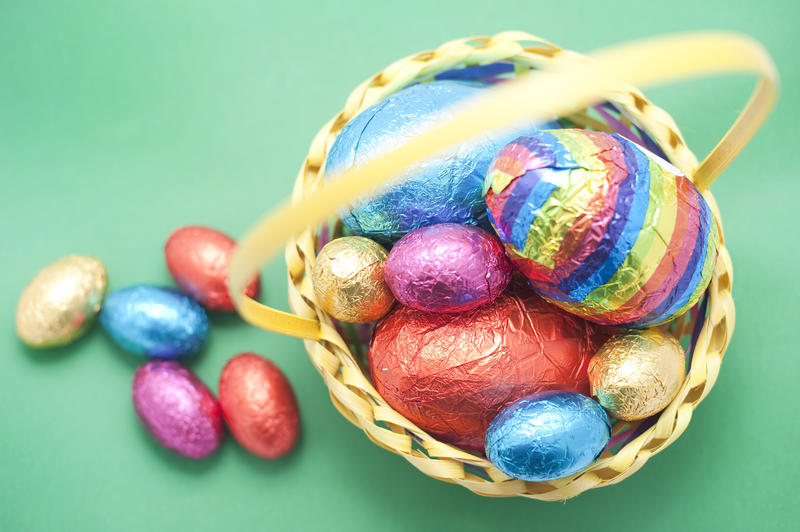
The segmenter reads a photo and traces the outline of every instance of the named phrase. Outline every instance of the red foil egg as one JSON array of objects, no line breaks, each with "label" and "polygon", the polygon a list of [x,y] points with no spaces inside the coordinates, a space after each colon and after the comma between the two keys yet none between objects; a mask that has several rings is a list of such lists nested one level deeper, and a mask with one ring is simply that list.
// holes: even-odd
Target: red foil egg
[{"label": "red foil egg", "polygon": [[[165,255],[167,266],[173,278],[180,288],[210,310],[229,312],[234,311],[234,306],[228,292],[227,281],[230,259],[236,243],[232,238],[214,229],[200,226],[188,226],[176,230],[169,238],[165,246]],[[256,276],[245,289],[245,295],[256,298],[260,291],[260,277]]]},{"label": "red foil egg", "polygon": [[606,336],[597,326],[547,303],[520,282],[513,282],[509,289],[492,302],[470,311],[456,314],[425,312],[398,305],[377,325],[369,351],[369,366],[376,389],[390,406],[420,427],[441,440],[463,448],[482,451],[486,429],[493,418],[507,405],[527,395],[548,390],[571,391],[589,395],[588,362]]},{"label": "red foil egg", "polygon": [[271,361],[252,353],[242,353],[229,360],[222,372],[219,384],[219,400],[223,415],[230,431],[236,440],[252,453],[265,458],[274,459],[286,454],[295,446],[299,432],[299,411],[294,393],[289,382],[279,368]]}]

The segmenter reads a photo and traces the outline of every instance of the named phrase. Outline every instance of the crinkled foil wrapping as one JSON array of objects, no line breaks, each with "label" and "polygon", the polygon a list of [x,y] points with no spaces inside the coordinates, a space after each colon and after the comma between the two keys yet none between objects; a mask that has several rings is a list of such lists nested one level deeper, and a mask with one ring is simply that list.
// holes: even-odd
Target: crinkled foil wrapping
[{"label": "crinkled foil wrapping", "polygon": [[682,314],[697,302],[710,281],[719,245],[717,222],[703,197],[689,180],[667,162],[617,134],[565,129],[539,132],[532,136],[518,139],[501,150],[488,172],[486,200],[490,218],[515,265],[529,278],[532,286],[542,295],[564,308],[600,324],[647,327],[666,322]]},{"label": "crinkled foil wrapping", "polygon": [[203,348],[206,342],[209,329],[209,322],[206,312],[195,300],[178,290],[150,285],[134,285],[110,292],[101,311],[99,319],[104,328],[121,347],[135,354],[157,358],[174,359],[194,355]]},{"label": "crinkled foil wrapping", "polygon": [[23,291],[18,303],[16,315],[16,327],[19,337],[26,343],[34,347],[49,347],[67,344],[83,334],[94,319],[100,309],[105,295],[107,274],[103,263],[92,257],[77,255],[71,255],[55,262],[42,269]]},{"label": "crinkled foil wrapping", "polygon": [[219,395],[222,411],[227,424],[234,438],[249,451],[259,456],[270,459],[277,458],[291,451],[297,442],[300,428],[299,411],[294,393],[289,382],[279,368],[269,360],[252,353],[242,353],[230,359],[223,369],[219,384]]},{"label": "crinkled foil wrapping", "polygon": [[589,360],[605,337],[593,324],[567,313],[544,301],[522,283],[513,281],[509,288],[492,302],[471,311],[454,314],[424,312],[398,305],[379,323],[374,333],[368,356],[371,374],[377,390],[392,407],[422,428],[442,440],[467,449],[483,450],[485,432],[490,422],[504,406],[527,395],[546,390],[566,390],[589,394],[586,370]]},{"label": "crinkled foil wrapping", "polygon": [[548,481],[571,475],[585,469],[601,455],[611,436],[611,425],[607,414],[596,402],[581,394],[564,392],[548,392],[524,398],[508,406],[492,421],[486,436],[486,449],[489,460],[508,476],[528,481]]},{"label": "crinkled foil wrapping", "polygon": [[318,254],[312,270],[312,283],[318,303],[323,310],[338,320],[353,323],[367,323],[377,320],[388,312],[395,300],[384,278],[384,268],[387,257],[387,251],[375,242],[363,237],[350,236],[336,239],[325,245]]},{"label": "crinkled foil wrapping", "polygon": [[637,420],[646,418],[661,411],[675,398],[685,378],[685,353],[678,340],[668,333],[657,329],[630,331],[611,337],[600,349],[589,364],[589,377],[593,394],[604,408],[617,418],[624,420]]},{"label": "crinkled foil wrapping", "polygon": [[[487,222],[482,189],[489,163],[500,148],[518,136],[533,133],[539,129],[532,123],[497,132],[489,132],[454,149],[414,165],[394,183],[376,196],[357,200],[353,206],[340,214],[343,222],[352,233],[370,238],[389,246],[412,229],[444,222],[451,222],[475,225]],[[372,158],[403,145],[410,139],[433,128],[439,121],[451,118],[447,109],[452,105],[477,95],[487,85],[483,83],[452,80],[440,80],[413,85],[392,95],[363,111],[342,129],[330,149],[326,163],[326,177],[335,179],[337,174],[352,167],[362,165]]]},{"label": "crinkled foil wrapping", "polygon": [[[228,291],[227,280],[230,260],[236,243],[232,238],[214,229],[200,226],[188,226],[176,230],[169,238],[165,246],[165,259],[171,275],[180,288],[210,310],[231,312],[235,310]],[[260,291],[260,276],[256,275],[243,291],[248,297],[257,298]]]},{"label": "crinkled foil wrapping", "polygon": [[223,438],[222,416],[219,404],[212,393],[192,372],[173,361],[152,361],[137,369],[133,379],[132,396],[135,411],[142,424],[155,439],[166,448],[186,457],[197,459],[207,456],[217,449]]},{"label": "crinkled foil wrapping", "polygon": [[459,312],[473,309],[493,300],[505,289],[511,278],[512,266],[497,238],[481,228],[448,223],[418,229],[407,234],[392,248],[384,269],[386,281],[399,302],[418,310],[437,312]]}]

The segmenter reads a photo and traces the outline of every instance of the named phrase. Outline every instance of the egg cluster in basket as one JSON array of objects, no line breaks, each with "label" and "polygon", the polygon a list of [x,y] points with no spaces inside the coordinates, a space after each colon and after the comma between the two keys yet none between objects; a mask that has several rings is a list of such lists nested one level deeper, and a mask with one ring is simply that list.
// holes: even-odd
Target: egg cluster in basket
[{"label": "egg cluster in basket", "polygon": [[[317,304],[334,319],[359,326],[340,325],[370,336],[366,361],[375,389],[394,410],[442,442],[485,456],[506,475],[528,481],[550,481],[580,472],[620,440],[611,433],[616,421],[640,421],[659,413],[676,397],[686,374],[686,355],[679,341],[664,325],[696,308],[710,282],[720,244],[717,222],[705,199],[647,136],[620,124],[615,133],[580,129],[568,119],[490,132],[413,166],[376,195],[359,199],[340,214],[345,235],[329,241],[325,229],[311,275]],[[501,63],[448,72],[401,90],[361,112],[342,129],[328,152],[325,175],[328,180],[434,128],[460,100],[478,94],[513,71],[513,65]]]}]

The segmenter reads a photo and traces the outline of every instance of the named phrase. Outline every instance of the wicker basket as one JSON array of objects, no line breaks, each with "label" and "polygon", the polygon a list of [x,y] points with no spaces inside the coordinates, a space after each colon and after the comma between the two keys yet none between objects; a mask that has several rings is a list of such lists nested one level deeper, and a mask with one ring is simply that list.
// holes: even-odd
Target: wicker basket
[{"label": "wicker basket", "polygon": [[[708,293],[695,308],[670,324],[671,331],[683,338],[691,361],[687,379],[676,398],[660,415],[635,423],[618,422],[614,427],[612,441],[605,453],[586,470],[566,478],[547,482],[526,482],[507,477],[485,459],[436,440],[392,409],[375,390],[362,363],[370,328],[336,323],[316,304],[309,276],[317,250],[337,233],[340,224],[324,222],[347,198],[367,188],[367,182],[337,190],[322,181],[323,164],[334,139],[345,124],[365,108],[409,84],[459,67],[511,61],[518,72],[533,69],[561,82],[571,74],[597,82],[595,88],[571,97],[571,101],[595,104],[576,109],[560,102],[559,114],[579,127],[617,132],[660,153],[695,180],[719,221],[720,213],[707,187],[762,124],[776,94],[776,75],[770,59],[756,43],[740,36],[725,34],[698,34],[639,43],[594,55],[593,59],[559,48],[533,35],[508,31],[495,36],[457,40],[398,61],[355,88],[343,108],[315,137],[295,183],[292,204],[273,214],[242,240],[232,264],[230,286],[241,315],[251,322],[268,329],[305,338],[307,352],[330,391],[332,402],[342,415],[361,429],[378,445],[405,458],[426,475],[463,486],[485,496],[522,496],[544,500],[563,500],[592,488],[617,483],[637,471],[650,457],[670,445],[688,427],[694,409],[713,387],[734,326],[734,306],[731,294],[732,264],[723,240]],[[753,71],[763,77],[745,111],[720,144],[700,166],[668,113],[649,102],[640,91],[619,81],[650,82],[709,71]],[[282,241],[289,240],[284,251],[289,275],[289,302],[296,315],[281,313],[239,295],[240,288]],[[497,96],[483,108],[510,106]],[[644,66],[646,57],[664,68]],[[384,176],[370,178],[374,184],[394,172],[387,170]],[[522,85],[519,80],[500,85]],[[303,212],[305,220],[298,220],[297,212]]]}]

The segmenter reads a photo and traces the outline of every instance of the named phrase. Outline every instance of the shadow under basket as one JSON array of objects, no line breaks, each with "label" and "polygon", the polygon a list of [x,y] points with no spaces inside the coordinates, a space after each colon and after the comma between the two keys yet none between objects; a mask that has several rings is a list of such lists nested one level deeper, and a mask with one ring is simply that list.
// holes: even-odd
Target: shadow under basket
[{"label": "shadow under basket", "polygon": [[[289,274],[289,302],[296,315],[319,321],[320,339],[304,341],[308,354],[329,389],[333,404],[345,418],[360,428],[376,444],[403,457],[426,475],[446,482],[457,483],[478,494],[488,496],[521,496],[544,500],[561,500],[575,496],[586,490],[619,482],[640,469],[650,457],[666,448],[682,434],[691,420],[693,409],[704,399],[715,383],[734,325],[735,314],[732,296],[732,266],[723,235],[712,281],[701,301],[687,313],[665,326],[681,340],[687,352],[688,375],[676,398],[662,413],[639,422],[615,422],[610,443],[600,458],[578,474],[547,482],[527,482],[507,477],[483,457],[440,442],[392,409],[374,389],[364,362],[372,326],[338,323],[317,306],[309,276],[318,250],[331,239],[341,234],[341,224],[335,219],[321,226],[307,229],[290,240],[284,251]],[[495,83],[534,69],[551,70],[560,66],[588,62],[585,56],[559,48],[539,38],[519,32],[508,32],[494,36],[451,41],[435,51],[423,52],[396,62],[357,87],[347,100],[344,109],[322,129],[315,138],[294,187],[293,204],[299,201],[322,185],[324,160],[337,134],[354,116],[383,98],[411,84],[437,78],[479,78]],[[605,94],[608,101],[559,118],[563,126],[616,132],[670,161],[688,174],[699,165],[671,117],[632,86]],[[721,213],[708,189],[702,192],[719,223]]]}]

